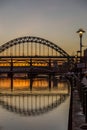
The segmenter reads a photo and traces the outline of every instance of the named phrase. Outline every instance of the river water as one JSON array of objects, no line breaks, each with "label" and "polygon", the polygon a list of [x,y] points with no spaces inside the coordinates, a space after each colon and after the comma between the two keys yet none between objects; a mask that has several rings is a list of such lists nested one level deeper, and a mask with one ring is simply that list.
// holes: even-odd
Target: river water
[{"label": "river water", "polygon": [[[67,81],[63,79],[64,80],[59,80],[59,78],[53,77],[52,77],[50,82],[49,83],[49,78],[45,77],[40,78],[40,77],[36,78],[33,78],[32,87],[32,91],[30,91],[30,85],[31,79],[23,78],[14,78],[13,81],[13,91],[11,91],[11,79],[9,78],[0,78],[0,130],[67,130],[68,128],[68,118],[69,112],[70,96],[70,92],[69,85]],[[51,85],[50,87],[48,86]]]}]

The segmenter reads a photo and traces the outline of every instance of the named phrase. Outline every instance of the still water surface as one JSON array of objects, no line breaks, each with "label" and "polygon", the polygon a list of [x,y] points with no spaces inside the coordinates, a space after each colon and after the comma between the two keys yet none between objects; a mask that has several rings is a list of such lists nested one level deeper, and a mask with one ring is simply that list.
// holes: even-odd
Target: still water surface
[{"label": "still water surface", "polygon": [[46,78],[37,78],[33,79],[32,92],[28,91],[30,86],[30,79],[15,78],[13,81],[14,90],[12,93],[10,90],[10,79],[6,78],[1,78],[0,81],[0,125],[0,130],[44,130],[67,130],[68,124],[69,103],[70,101],[69,91],[69,87],[68,83],[64,80],[61,80],[61,81],[55,78],[51,80],[51,89],[49,92],[49,80]]}]

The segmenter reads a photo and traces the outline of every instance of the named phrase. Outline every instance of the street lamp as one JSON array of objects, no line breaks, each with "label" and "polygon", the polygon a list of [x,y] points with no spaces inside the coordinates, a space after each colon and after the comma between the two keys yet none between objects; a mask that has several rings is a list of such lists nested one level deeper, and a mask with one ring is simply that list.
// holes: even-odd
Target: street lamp
[{"label": "street lamp", "polygon": [[83,32],[84,33],[86,32],[84,30],[80,28],[77,32],[79,34],[80,40],[80,61],[81,63],[82,51],[82,46],[83,48],[82,41]]}]

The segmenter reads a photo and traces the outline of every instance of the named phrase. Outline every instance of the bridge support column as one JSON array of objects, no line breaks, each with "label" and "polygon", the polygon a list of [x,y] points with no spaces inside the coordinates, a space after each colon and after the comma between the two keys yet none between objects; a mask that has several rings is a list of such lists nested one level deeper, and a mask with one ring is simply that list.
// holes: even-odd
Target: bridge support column
[{"label": "bridge support column", "polygon": [[11,76],[11,91],[13,91],[13,76]]},{"label": "bridge support column", "polygon": [[33,81],[32,74],[30,77],[30,91],[32,91],[32,87]]},{"label": "bridge support column", "polygon": [[32,59],[30,59],[30,66],[32,66]]},{"label": "bridge support column", "polygon": [[49,59],[49,67],[51,67],[51,59]]},{"label": "bridge support column", "polygon": [[11,63],[10,72],[11,84],[11,91],[13,91],[13,59],[11,57]]},{"label": "bridge support column", "polygon": [[49,82],[49,90],[51,90],[51,75],[49,73],[49,80],[48,78]]}]

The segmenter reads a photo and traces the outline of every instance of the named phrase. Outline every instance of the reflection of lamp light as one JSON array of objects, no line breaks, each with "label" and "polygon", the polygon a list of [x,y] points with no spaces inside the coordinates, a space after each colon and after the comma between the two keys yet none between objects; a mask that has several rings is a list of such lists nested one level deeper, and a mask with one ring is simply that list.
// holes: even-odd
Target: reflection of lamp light
[{"label": "reflection of lamp light", "polygon": [[82,43],[82,37],[84,32],[85,34],[85,31],[84,30],[80,28],[77,32],[78,34],[79,32],[80,42],[80,60],[81,62],[82,52],[82,46],[83,48]]}]

